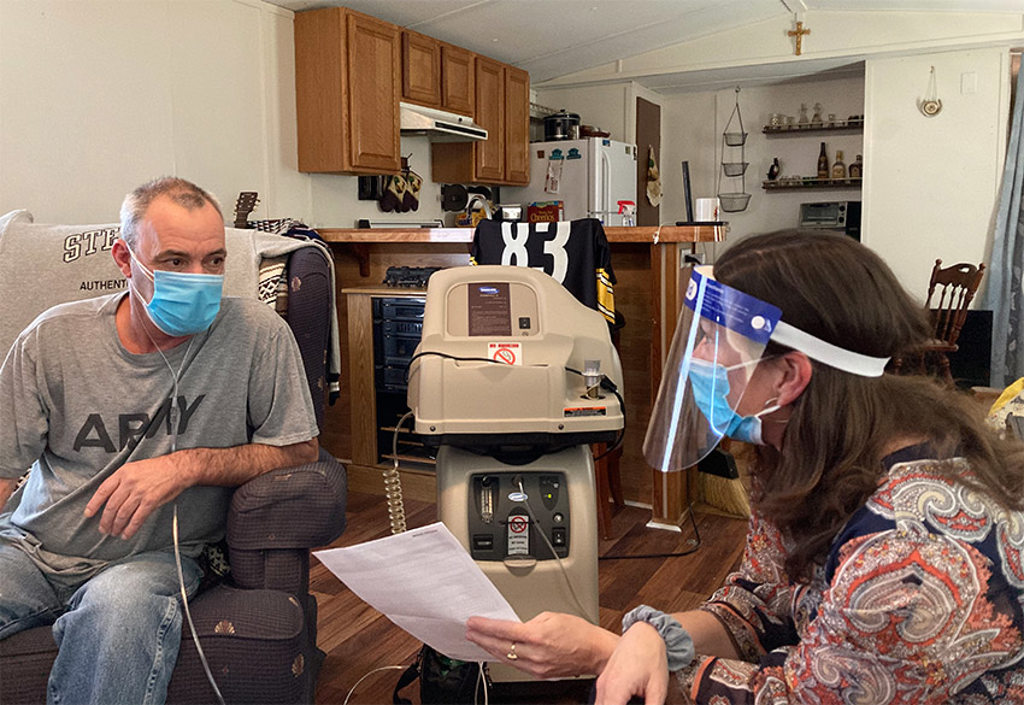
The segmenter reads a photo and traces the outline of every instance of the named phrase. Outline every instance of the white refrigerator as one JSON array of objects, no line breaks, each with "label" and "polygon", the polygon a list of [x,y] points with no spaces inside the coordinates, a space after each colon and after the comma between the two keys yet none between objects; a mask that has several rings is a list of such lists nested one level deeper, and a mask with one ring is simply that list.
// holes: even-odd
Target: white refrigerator
[{"label": "white refrigerator", "polygon": [[563,220],[597,217],[605,226],[622,226],[624,215],[619,213],[619,201],[637,202],[637,158],[635,145],[598,137],[579,139],[531,143],[530,185],[526,187],[502,187],[501,192],[502,203],[520,203],[523,208],[523,220],[527,220],[527,206],[532,202],[562,201],[564,205]]}]

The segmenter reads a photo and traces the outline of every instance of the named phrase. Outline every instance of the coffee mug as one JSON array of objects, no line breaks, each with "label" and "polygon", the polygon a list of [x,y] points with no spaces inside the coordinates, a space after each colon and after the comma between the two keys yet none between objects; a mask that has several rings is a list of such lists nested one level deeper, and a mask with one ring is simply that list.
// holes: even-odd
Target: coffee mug
[{"label": "coffee mug", "polygon": [[715,198],[700,198],[696,199],[696,221],[701,222],[717,222],[719,219],[719,200],[716,196]]}]

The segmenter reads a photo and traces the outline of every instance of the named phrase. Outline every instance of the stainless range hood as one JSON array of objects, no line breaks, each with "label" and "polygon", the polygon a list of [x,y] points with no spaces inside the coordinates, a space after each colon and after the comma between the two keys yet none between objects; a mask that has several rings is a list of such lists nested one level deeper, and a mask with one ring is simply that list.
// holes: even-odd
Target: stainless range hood
[{"label": "stainless range hood", "polygon": [[462,142],[480,140],[486,140],[488,136],[487,130],[476,125],[470,117],[422,106],[401,102],[400,107],[400,126],[402,135],[426,135],[431,141],[446,142]]}]

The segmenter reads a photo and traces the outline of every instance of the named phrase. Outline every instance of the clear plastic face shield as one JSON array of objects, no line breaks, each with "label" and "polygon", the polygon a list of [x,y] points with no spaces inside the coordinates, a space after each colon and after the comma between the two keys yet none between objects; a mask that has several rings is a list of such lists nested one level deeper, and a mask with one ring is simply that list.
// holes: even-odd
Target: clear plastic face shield
[{"label": "clear plastic face shield", "polygon": [[880,377],[889,358],[872,357],[841,348],[802,331],[781,320],[783,313],[777,307],[716,281],[710,267],[697,267],[691,275],[643,445],[644,456],[650,465],[664,472],[681,470],[695,465],[712,451],[724,436],[761,444],[759,417],[779,407],[768,406],[744,415],[739,410],[749,382],[769,340],[802,352],[812,359],[848,373],[868,377]]},{"label": "clear plastic face shield", "polygon": [[644,455],[651,466],[664,471],[680,470],[694,465],[712,451],[724,436],[733,434],[744,418],[737,413],[748,383],[781,315],[778,308],[714,280],[709,267],[698,267],[691,275],[643,446]]}]

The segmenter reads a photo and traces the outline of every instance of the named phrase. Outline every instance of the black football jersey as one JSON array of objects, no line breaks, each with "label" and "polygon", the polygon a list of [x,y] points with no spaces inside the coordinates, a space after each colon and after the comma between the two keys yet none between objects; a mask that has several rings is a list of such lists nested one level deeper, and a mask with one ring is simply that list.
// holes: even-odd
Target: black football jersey
[{"label": "black football jersey", "polygon": [[531,267],[542,270],[558,281],[582,303],[602,313],[610,324],[615,324],[614,288],[615,278],[610,259],[610,248],[601,223],[598,219],[580,219],[571,221],[524,223],[484,220],[479,223],[475,232],[470,258],[471,264],[494,264]]}]

